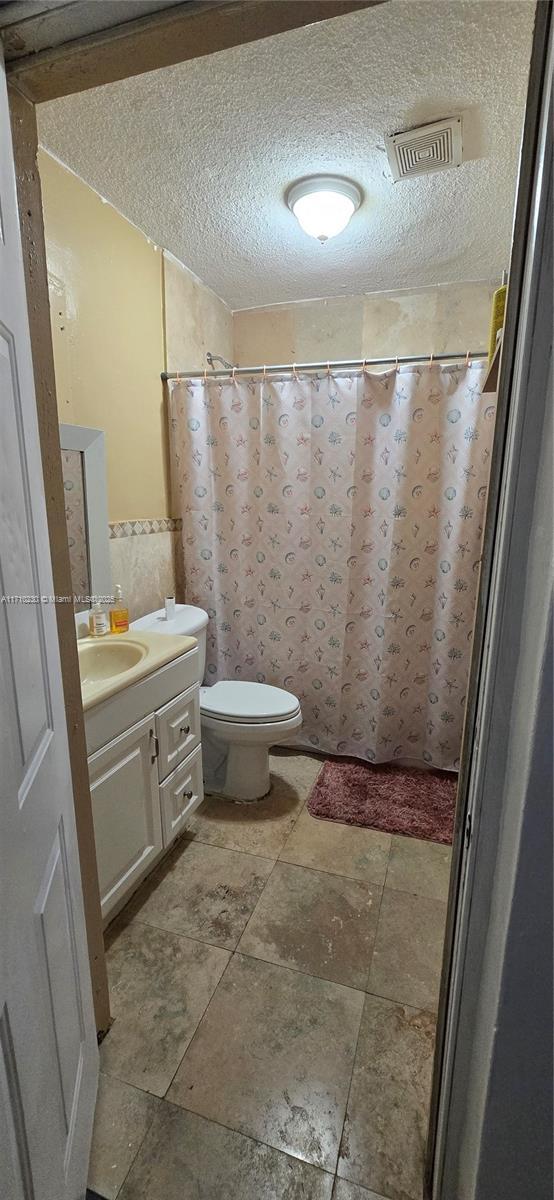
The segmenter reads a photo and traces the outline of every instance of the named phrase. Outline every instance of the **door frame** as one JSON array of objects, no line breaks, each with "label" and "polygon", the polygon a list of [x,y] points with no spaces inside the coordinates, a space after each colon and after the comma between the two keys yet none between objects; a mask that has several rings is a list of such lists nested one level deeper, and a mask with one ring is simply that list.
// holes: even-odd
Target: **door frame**
[{"label": "door frame", "polygon": [[[101,35],[7,64],[10,104],[38,410],[55,589],[57,594],[70,594],[71,588],[65,524],[40,182],[36,158],[38,146],[35,104],[254,40],[387,0],[337,3],[332,0],[237,0],[228,4],[185,5]],[[536,18],[518,188],[508,303],[499,378],[498,429],[491,467],[491,487],[485,535],[459,787],[440,1004],[428,1150],[427,1193],[430,1197],[437,1144],[438,1107],[443,1079],[447,1011],[454,959],[454,940],[465,854],[470,806],[470,777],[485,648],[485,622],[491,587],[493,558],[498,536],[498,512],[505,460],[506,436],[514,376],[516,339],[520,320],[525,251],[531,216],[530,204],[538,134],[539,98],[546,70],[544,49],[551,12],[547,0],[536,0]],[[102,1032],[109,1026],[109,1001],[104,958],[101,916],[74,622],[69,604],[57,606],[63,679],[69,723],[69,740],[97,1027]]]},{"label": "door frame", "polygon": [[[548,224],[548,169],[552,151],[547,145],[552,83],[552,10],[549,3],[537,3],[514,221],[509,287],[498,383],[496,423],[469,689],[464,729],[438,1018],[426,1170],[426,1194],[435,1200],[458,1193],[457,1169],[462,1170],[461,1141],[468,1101],[469,1067],[479,1022],[479,994],[488,951],[486,945],[497,862],[501,863],[500,831],[510,803],[509,783],[502,775],[508,747],[493,724],[501,705],[504,730],[516,719],[518,698],[514,693],[519,647],[519,622],[525,597],[526,578],[517,594],[512,583],[514,546],[518,546],[520,573],[523,547],[529,546],[537,518],[534,505],[541,447],[540,436],[548,406],[548,348],[553,336],[547,304],[537,305],[539,294],[548,295],[544,257]],[[502,640],[507,622],[512,625],[511,661],[507,664]],[[529,704],[529,746],[533,744],[534,711]],[[527,473],[527,492],[517,495],[518,481]],[[546,635],[541,615],[537,614],[537,632]],[[535,437],[529,436],[528,423],[535,420]],[[522,786],[521,810],[525,802]]]},{"label": "door frame", "polygon": [[[38,417],[55,595],[68,596],[72,593],[62,473],[40,176],[37,163],[38,141],[36,105],[41,102],[274,35],[381,3],[387,0],[210,0],[178,6],[6,63],[9,102]],[[87,760],[87,754],[74,619],[71,604],[59,603],[56,608],[83,893],[96,1026],[99,1038],[108,1030],[111,1020]]]}]

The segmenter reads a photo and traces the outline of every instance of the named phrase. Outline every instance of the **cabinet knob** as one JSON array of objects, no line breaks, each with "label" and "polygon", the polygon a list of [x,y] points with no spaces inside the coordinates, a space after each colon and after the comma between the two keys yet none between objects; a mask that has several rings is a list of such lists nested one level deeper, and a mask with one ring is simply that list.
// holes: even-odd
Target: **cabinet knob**
[{"label": "cabinet knob", "polygon": [[192,799],[192,798],[194,794],[193,790],[188,790],[183,793],[183,798],[188,800]]},{"label": "cabinet knob", "polygon": [[190,725],[183,725],[185,726],[181,726],[179,731],[181,735],[186,736],[190,733]]}]

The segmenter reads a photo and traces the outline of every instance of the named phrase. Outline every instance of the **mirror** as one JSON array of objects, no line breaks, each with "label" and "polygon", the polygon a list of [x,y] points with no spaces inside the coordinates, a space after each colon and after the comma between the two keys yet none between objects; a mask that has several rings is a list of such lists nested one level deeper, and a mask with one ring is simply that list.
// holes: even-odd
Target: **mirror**
[{"label": "mirror", "polygon": [[60,439],[66,520],[75,613],[86,611],[91,607],[90,596],[107,596],[111,594],[105,441],[105,434],[99,430],[65,424],[60,426]]}]

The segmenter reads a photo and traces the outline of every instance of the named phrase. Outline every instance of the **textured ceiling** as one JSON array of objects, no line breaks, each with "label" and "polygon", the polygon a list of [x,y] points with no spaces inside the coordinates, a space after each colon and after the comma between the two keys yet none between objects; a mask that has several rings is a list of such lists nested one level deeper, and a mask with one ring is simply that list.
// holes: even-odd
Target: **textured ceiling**
[{"label": "textured ceiling", "polygon": [[[508,261],[519,147],[523,118],[534,6],[529,0],[463,2],[459,0],[392,0],[380,6],[45,104],[39,108],[40,142],[159,244],[170,250],[234,309],[308,298],[499,276]],[[382,134],[464,112],[464,141],[469,160],[457,169],[392,184]],[[344,174],[361,183],[366,199],[344,234],[323,245],[303,234],[282,199],[290,181],[313,172]]]}]

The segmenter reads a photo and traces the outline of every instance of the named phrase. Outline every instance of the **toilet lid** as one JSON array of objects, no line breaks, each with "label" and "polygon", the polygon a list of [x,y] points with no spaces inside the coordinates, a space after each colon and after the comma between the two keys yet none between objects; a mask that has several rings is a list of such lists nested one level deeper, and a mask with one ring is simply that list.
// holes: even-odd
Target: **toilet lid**
[{"label": "toilet lid", "polygon": [[297,697],[283,689],[255,682],[231,681],[220,681],[212,686],[200,688],[200,704],[201,712],[212,717],[239,722],[268,722],[282,720],[297,714],[300,706]]}]

